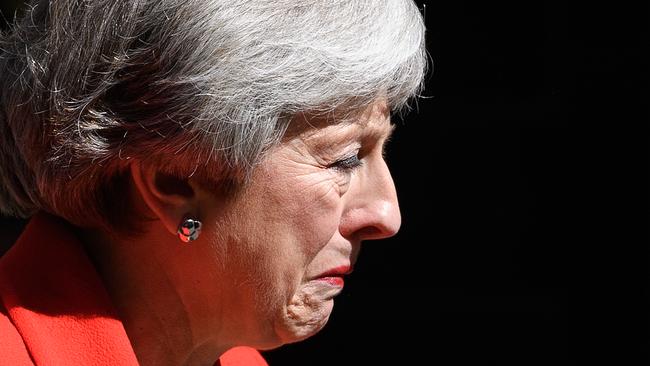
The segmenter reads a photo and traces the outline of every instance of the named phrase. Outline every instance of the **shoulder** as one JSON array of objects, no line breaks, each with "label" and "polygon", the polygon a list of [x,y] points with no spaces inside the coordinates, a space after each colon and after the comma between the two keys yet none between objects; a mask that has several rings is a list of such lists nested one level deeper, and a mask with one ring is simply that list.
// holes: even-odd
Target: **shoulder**
[{"label": "shoulder", "polygon": [[216,366],[269,366],[264,359],[257,350],[249,347],[236,347],[229,350],[220,357],[218,362],[217,362]]},{"label": "shoulder", "polygon": [[8,316],[7,312],[0,301],[0,354],[3,354],[0,358],[0,366],[34,366],[22,338]]}]

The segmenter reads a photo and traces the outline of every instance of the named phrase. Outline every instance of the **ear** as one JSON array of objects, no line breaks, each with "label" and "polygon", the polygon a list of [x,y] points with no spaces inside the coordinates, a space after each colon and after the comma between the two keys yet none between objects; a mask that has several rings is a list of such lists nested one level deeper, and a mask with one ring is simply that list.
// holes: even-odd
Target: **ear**
[{"label": "ear", "polygon": [[194,189],[188,179],[182,179],[159,171],[153,166],[136,161],[130,165],[131,174],[136,190],[140,195],[146,205],[157,218],[162,222],[164,226],[171,234],[176,235],[178,226],[186,215],[198,215],[196,203],[196,195]]}]

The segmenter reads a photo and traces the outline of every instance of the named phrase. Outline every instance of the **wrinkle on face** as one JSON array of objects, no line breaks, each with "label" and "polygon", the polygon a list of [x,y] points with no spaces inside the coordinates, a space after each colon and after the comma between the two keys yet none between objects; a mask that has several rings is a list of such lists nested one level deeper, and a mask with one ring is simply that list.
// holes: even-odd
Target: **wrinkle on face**
[{"label": "wrinkle on face", "polygon": [[[345,213],[354,208],[352,202],[365,191],[374,189],[370,177],[380,166],[382,144],[390,133],[391,127],[386,107],[374,106],[363,111],[356,122],[310,121],[317,123],[303,124],[304,129],[295,129],[288,133],[280,144],[270,149],[264,160],[256,167],[250,184],[243,189],[243,194],[225,207],[209,208],[220,225],[214,227],[215,246],[224,245],[228,263],[219,272],[230,281],[228,306],[237,309],[240,319],[233,319],[232,329],[244,329],[242,337],[254,335],[261,341],[253,344],[259,348],[298,341],[314,334],[326,324],[333,307],[333,299],[341,289],[317,278],[330,269],[354,263],[358,255],[360,242],[341,235],[341,227]],[[344,171],[336,168],[335,162],[348,158],[355,153],[364,163],[355,170]]]},{"label": "wrinkle on face", "polygon": [[337,291],[309,282],[299,288],[297,293],[293,296],[284,313],[284,318],[281,322],[282,326],[275,330],[283,338],[290,339],[290,342],[296,342],[312,335],[324,327],[328,320],[332,310],[333,306],[331,299],[336,295]]},{"label": "wrinkle on face", "polygon": [[303,194],[311,196],[315,196],[317,200],[328,200],[333,191],[337,191],[337,187],[340,183],[337,176],[327,167],[323,159],[312,154],[304,143],[300,141],[295,141],[284,146],[278,153],[270,168],[279,170],[286,178],[278,183],[286,190],[290,190],[292,194]]},{"label": "wrinkle on face", "polygon": [[[364,115],[365,119],[357,124],[348,123],[334,124],[311,124],[310,129],[285,141],[275,162],[290,168],[284,172],[292,174],[291,180],[298,178],[293,187],[293,194],[311,196],[314,206],[323,208],[323,216],[329,216],[335,219],[332,223],[330,242],[347,242],[339,233],[338,229],[345,202],[343,198],[349,184],[367,184],[368,180],[353,178],[357,174],[362,174],[363,167],[356,173],[341,173],[329,168],[331,164],[354,153],[362,157],[366,151],[372,151],[372,165],[377,158],[382,159],[383,145],[393,130],[387,109],[375,106],[366,111]],[[325,325],[331,312],[333,304],[332,298],[338,291],[330,287],[319,285],[317,280],[300,283],[287,304],[283,318],[277,327],[280,334],[292,335],[297,340],[315,333]],[[319,266],[321,270],[311,269],[311,275],[305,274],[308,280],[330,268],[316,262],[318,258],[346,258],[353,264],[361,250],[358,244],[349,243],[349,251],[327,245],[317,250],[310,264]],[[304,222],[305,226],[314,223],[313,216],[320,216],[310,212]],[[302,209],[307,211],[311,205]]]}]

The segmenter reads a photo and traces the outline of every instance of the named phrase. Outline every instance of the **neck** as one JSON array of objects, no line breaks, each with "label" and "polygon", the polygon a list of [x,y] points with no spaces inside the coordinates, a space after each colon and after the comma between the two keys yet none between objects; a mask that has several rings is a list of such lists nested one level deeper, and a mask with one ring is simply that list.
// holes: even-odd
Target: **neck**
[{"label": "neck", "polygon": [[[97,232],[86,231],[82,235],[89,254],[103,280],[121,318],[140,365],[213,365],[218,357],[230,347],[208,335],[219,334],[214,328],[219,326],[200,319],[193,318],[191,314],[202,314],[201,309],[196,309],[196,305],[184,300],[184,289],[179,282],[174,270],[165,259],[172,255],[180,255],[172,252],[179,247],[178,243],[170,243],[167,238],[158,238],[149,234],[127,241],[112,239]],[[220,304],[211,302],[211,308]],[[171,248],[171,252],[164,250],[159,248]]]}]

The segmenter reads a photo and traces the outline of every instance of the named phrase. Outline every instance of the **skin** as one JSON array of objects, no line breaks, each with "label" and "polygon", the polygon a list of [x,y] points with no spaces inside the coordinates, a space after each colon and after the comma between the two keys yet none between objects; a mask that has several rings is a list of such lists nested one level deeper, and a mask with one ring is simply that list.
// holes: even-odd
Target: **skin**
[{"label": "skin", "polygon": [[[157,219],[143,227],[144,234],[134,241],[114,239],[96,232],[86,232],[90,252],[115,302],[139,361],[144,365],[189,365],[212,364],[218,356],[233,346],[245,345],[265,350],[301,340],[316,333],[326,324],[333,307],[333,299],[343,288],[322,279],[322,274],[336,267],[355,265],[362,241],[391,237],[399,228],[401,220],[393,181],[383,158],[383,146],[392,132],[387,104],[380,100],[364,110],[351,122],[333,124],[327,121],[300,116],[282,142],[268,153],[264,161],[255,168],[251,182],[233,197],[208,191],[192,180],[173,182],[182,189],[162,188],[155,168],[133,163],[133,198],[141,208]],[[198,240],[184,245],[175,236],[176,227],[188,212],[202,219],[204,229]]]}]

